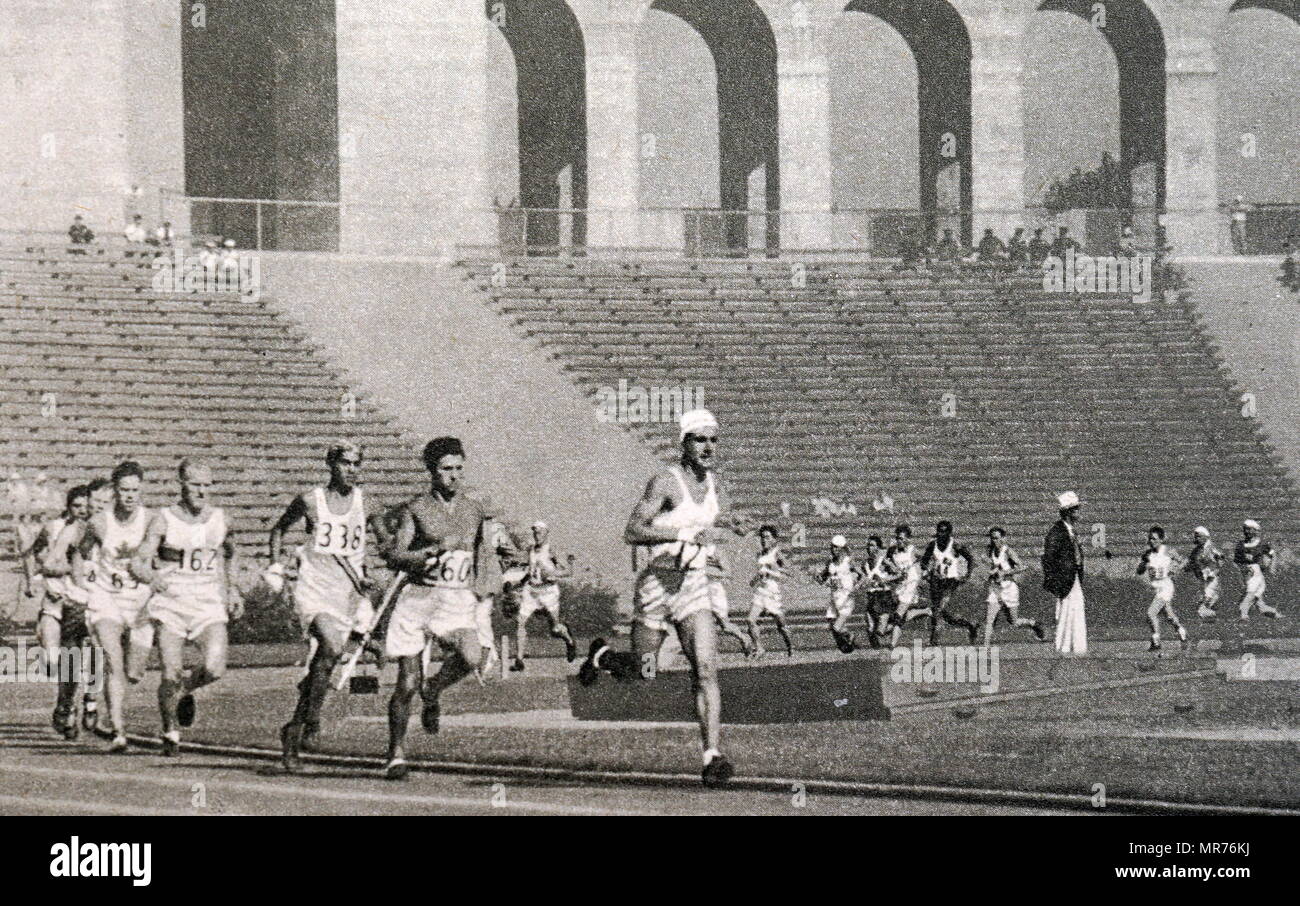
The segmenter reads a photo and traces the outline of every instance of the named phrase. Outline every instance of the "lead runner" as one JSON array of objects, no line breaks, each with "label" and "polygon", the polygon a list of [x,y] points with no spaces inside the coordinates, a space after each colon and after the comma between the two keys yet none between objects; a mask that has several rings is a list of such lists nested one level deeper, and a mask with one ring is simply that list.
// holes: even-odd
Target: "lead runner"
[{"label": "lead runner", "polygon": [[708,787],[725,784],[735,770],[720,748],[721,697],[718,683],[716,626],[710,604],[707,558],[709,546],[718,543],[721,527],[743,535],[748,521],[728,512],[728,500],[713,471],[717,442],[717,421],[708,410],[698,409],[683,413],[680,422],[681,457],[678,463],[665,469],[652,478],[630,516],[623,538],[629,545],[650,547],[649,561],[637,577],[634,595],[635,619],[632,632],[632,652],[612,652],[597,638],[579,676],[587,684],[594,682],[601,668],[623,677],[632,675],[653,676],[659,650],[670,627],[676,631],[690,666],[703,750],[703,781]]}]

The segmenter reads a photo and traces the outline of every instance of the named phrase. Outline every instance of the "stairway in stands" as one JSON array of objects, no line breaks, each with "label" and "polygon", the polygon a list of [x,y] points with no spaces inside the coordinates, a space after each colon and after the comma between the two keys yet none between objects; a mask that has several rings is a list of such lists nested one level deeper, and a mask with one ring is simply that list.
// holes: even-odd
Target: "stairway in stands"
[{"label": "stairway in stands", "polygon": [[[270,524],[295,493],[325,479],[324,453],[330,439],[349,436],[365,444],[364,480],[370,501],[392,503],[418,490],[418,448],[363,400],[347,411],[344,386],[306,336],[264,300],[251,302],[234,293],[170,293],[153,290],[150,257],[126,255],[121,248],[88,247],[85,254],[71,254],[62,246],[10,240],[0,246],[0,412],[6,429],[0,439],[0,480],[16,473],[28,483],[41,473],[60,490],[106,474],[121,459],[137,459],[147,471],[146,504],[157,505],[176,499],[175,466],[183,456],[200,456],[214,467],[216,501],[233,515],[233,528],[246,552],[263,553]],[[12,520],[4,520],[3,532],[12,531]]]},{"label": "stairway in stands", "polygon": [[[704,386],[706,403],[720,417],[725,470],[737,504],[754,512],[807,526],[809,551],[820,554],[832,534],[845,533],[860,546],[869,532],[887,533],[897,520],[910,520],[923,538],[938,518],[951,518],[962,536],[975,541],[994,522],[1008,527],[1023,550],[1036,551],[1061,491],[1075,489],[1087,503],[1082,518],[1096,544],[1118,555],[1137,553],[1151,524],[1161,523],[1184,549],[1193,526],[1204,523],[1230,544],[1246,516],[1261,519],[1271,540],[1295,547],[1300,535],[1296,490],[1252,419],[1242,418],[1240,397],[1188,302],[1045,293],[1037,279],[902,274],[874,262],[625,262],[530,259],[465,262],[465,270],[498,311],[553,354],[581,387],[594,394],[601,386]],[[632,427],[669,457],[675,437],[668,425]]]}]

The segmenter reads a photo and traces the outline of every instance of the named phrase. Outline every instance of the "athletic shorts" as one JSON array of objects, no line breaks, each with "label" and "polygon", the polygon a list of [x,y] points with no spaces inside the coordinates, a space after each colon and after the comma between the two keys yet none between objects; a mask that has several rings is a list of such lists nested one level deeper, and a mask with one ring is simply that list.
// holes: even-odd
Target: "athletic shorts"
[{"label": "athletic shorts", "polygon": [[1267,586],[1262,570],[1255,568],[1248,573],[1245,578],[1245,597],[1258,599],[1262,599]]},{"label": "athletic shorts", "polygon": [[908,607],[912,607],[918,602],[920,581],[919,578],[908,578],[899,584],[896,589],[895,594],[898,605]]},{"label": "athletic shorts", "polygon": [[750,619],[755,619],[764,614],[768,614],[779,617],[783,615],[783,602],[780,584],[774,581],[768,581],[755,585],[751,601]]},{"label": "athletic shorts", "polygon": [[148,586],[143,586],[128,593],[113,593],[96,586],[89,591],[86,612],[86,622],[93,627],[104,621],[116,622],[126,628],[132,628],[148,625],[150,621],[147,606],[152,593]]},{"label": "athletic shorts", "polygon": [[194,641],[211,626],[227,624],[229,617],[220,586],[197,586],[192,588],[179,587],[156,593],[149,601],[148,610],[150,618],[164,629],[189,641]]},{"label": "athletic shorts", "polygon": [[61,647],[72,647],[80,644],[88,635],[85,604],[68,599],[61,595],[52,595],[47,592],[43,600],[38,616],[38,621],[43,618],[54,619],[60,626],[59,636]]},{"label": "athletic shorts", "polygon": [[725,587],[720,582],[712,581],[709,586],[709,595],[710,609],[719,620],[725,622],[729,621],[729,602]]},{"label": "athletic shorts", "polygon": [[708,611],[711,604],[709,588],[712,583],[704,568],[678,570],[670,567],[652,565],[645,568],[637,578],[634,593],[635,619],[647,628],[663,631],[690,618],[697,613]]},{"label": "athletic shorts", "polygon": [[834,589],[826,613],[826,618],[834,620],[849,616],[853,612],[854,602],[852,591],[848,589]]},{"label": "athletic shorts", "polygon": [[406,585],[399,591],[386,637],[386,655],[391,658],[413,657],[422,654],[429,640],[449,641],[458,631],[470,631],[479,636],[478,610],[480,601],[472,589],[425,586],[411,583]]},{"label": "athletic shorts", "polygon": [[496,650],[493,627],[492,614],[495,599],[492,595],[478,599],[475,614],[475,622],[480,646],[487,649]]},{"label": "athletic shorts", "polygon": [[1018,608],[1020,601],[1020,590],[1018,584],[1013,581],[1005,581],[997,583],[990,584],[987,600],[989,607],[995,607]]},{"label": "athletic shorts", "polygon": [[883,616],[894,611],[894,597],[887,591],[869,591],[866,598],[868,611],[877,616]]},{"label": "athletic shorts", "polygon": [[519,622],[525,622],[540,610],[544,610],[554,619],[558,621],[560,610],[560,590],[558,584],[551,583],[543,585],[524,584],[520,592],[520,606],[518,618]]},{"label": "athletic shorts", "polygon": [[293,597],[295,612],[305,635],[319,616],[324,615],[330,618],[334,624],[340,626],[347,632],[366,632],[374,622],[375,612],[369,597],[358,592],[349,580],[345,587],[341,584],[330,596],[322,595],[315,588],[303,589],[295,587]]},{"label": "athletic shorts", "polygon": [[1152,605],[1167,606],[1172,603],[1174,595],[1174,584],[1172,580],[1168,579],[1153,581],[1152,586],[1154,595]]},{"label": "athletic shorts", "polygon": [[1211,605],[1216,604],[1220,599],[1221,592],[1219,575],[1216,575],[1210,578],[1202,580],[1202,594],[1204,602]]}]

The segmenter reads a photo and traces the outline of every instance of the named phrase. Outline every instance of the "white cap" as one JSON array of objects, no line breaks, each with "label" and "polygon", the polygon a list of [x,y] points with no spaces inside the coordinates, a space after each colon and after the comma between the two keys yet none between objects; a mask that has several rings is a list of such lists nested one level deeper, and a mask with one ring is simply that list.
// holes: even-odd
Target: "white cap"
[{"label": "white cap", "polygon": [[1194,534],[1200,536],[1208,537],[1211,535],[1207,527],[1201,526],[1197,526],[1194,530]]},{"label": "white cap", "polygon": [[682,414],[680,418],[680,439],[684,440],[688,434],[697,433],[700,429],[718,427],[716,419],[708,409],[693,409]]},{"label": "white cap", "polygon": [[845,547],[848,545],[845,536],[836,534],[831,540],[831,545],[835,547]]},{"label": "white cap", "polygon": [[1243,528],[1251,528],[1256,530],[1260,530],[1260,523],[1253,519],[1248,519],[1243,522]]},{"label": "white cap", "polygon": [[540,529],[544,530],[548,529],[547,523],[541,520],[538,520],[533,523],[531,527],[533,529]]},{"label": "white cap", "polygon": [[1074,491],[1066,491],[1058,497],[1058,501],[1060,509],[1065,509],[1080,506],[1080,499]]}]

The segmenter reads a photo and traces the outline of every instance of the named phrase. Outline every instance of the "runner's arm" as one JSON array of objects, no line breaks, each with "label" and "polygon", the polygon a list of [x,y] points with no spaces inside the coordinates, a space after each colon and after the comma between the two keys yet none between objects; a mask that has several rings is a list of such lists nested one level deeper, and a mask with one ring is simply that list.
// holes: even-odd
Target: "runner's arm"
[{"label": "runner's arm", "polygon": [[243,596],[236,582],[238,554],[232,531],[227,529],[221,547],[221,553],[223,560],[223,569],[224,585],[228,614],[233,619],[240,619],[244,613]]},{"label": "runner's arm", "polygon": [[658,528],[653,525],[654,519],[663,511],[665,503],[671,503],[672,497],[670,491],[672,480],[667,473],[661,473],[649,481],[643,494],[635,505],[625,528],[624,542],[631,545],[653,545],[678,541],[696,541],[700,533],[692,533],[690,538],[673,530]]},{"label": "runner's arm", "polygon": [[100,541],[101,535],[100,524],[101,516],[95,516],[90,519],[72,551],[71,577],[75,584],[84,589],[89,590],[89,584],[86,577],[90,558]]},{"label": "runner's arm", "polygon": [[129,564],[129,571],[134,578],[149,585],[155,591],[164,591],[162,574],[154,565],[160,545],[166,533],[166,521],[162,513],[158,512],[152,518],[147,528],[141,544]]},{"label": "runner's arm", "polygon": [[283,555],[283,541],[285,533],[292,529],[300,521],[306,521],[310,523],[310,519],[306,503],[302,495],[298,495],[291,502],[270,530],[269,537],[269,556],[271,564],[280,563]]}]

